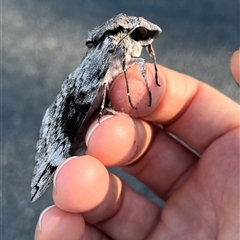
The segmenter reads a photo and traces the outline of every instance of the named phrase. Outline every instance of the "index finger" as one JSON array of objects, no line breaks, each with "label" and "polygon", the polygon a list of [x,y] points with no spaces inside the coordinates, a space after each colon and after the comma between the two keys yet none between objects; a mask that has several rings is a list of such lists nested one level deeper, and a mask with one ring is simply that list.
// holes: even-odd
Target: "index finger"
[{"label": "index finger", "polygon": [[132,109],[128,101],[125,79],[124,75],[118,76],[110,90],[109,95],[114,108],[117,110],[123,111],[134,117],[139,117],[152,122],[163,125],[165,129],[175,135],[191,147],[200,153],[204,151],[211,142],[227,132],[235,128],[239,125],[239,108],[238,104],[208,85],[189,76],[158,65],[158,80],[162,86],[158,87],[155,82],[155,71],[153,65],[147,63],[147,78],[152,94],[152,105],[148,108],[148,95],[144,81],[137,67],[135,66],[128,70],[127,75],[132,102],[136,104],[137,110]]}]

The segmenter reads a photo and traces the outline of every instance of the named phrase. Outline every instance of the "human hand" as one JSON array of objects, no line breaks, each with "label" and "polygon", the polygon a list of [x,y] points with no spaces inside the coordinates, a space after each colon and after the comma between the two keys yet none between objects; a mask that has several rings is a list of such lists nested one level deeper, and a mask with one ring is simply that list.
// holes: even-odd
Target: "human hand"
[{"label": "human hand", "polygon": [[[132,118],[124,114],[117,114],[113,116],[103,117],[100,125],[96,122],[92,124],[87,135],[88,148],[85,156],[69,158],[58,169],[55,175],[53,197],[55,204],[43,212],[36,229],[35,239],[53,240],[96,239],[165,239],[238,239],[239,235],[239,105],[209,86],[186,75],[158,66],[158,74],[161,87],[156,87],[153,66],[147,65],[147,78],[150,84],[153,96],[152,107],[148,107],[148,97],[143,80],[136,67],[129,69],[128,74],[131,96],[137,110],[133,110],[129,105],[126,93],[125,80],[123,75],[119,76],[110,90],[109,95],[114,107],[119,110],[124,109]],[[107,171],[105,166],[121,166],[126,171],[136,177],[166,202],[163,209],[138,193],[117,177]],[[193,149],[194,153],[166,133],[171,132]],[[237,64],[234,60],[230,64]],[[239,74],[232,74],[239,78]],[[161,124],[163,128],[156,125]]]}]

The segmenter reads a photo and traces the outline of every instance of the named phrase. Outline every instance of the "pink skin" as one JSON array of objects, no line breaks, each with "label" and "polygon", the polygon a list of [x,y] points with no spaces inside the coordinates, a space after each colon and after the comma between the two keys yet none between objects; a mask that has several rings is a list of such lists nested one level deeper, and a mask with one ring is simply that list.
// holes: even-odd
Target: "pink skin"
[{"label": "pink skin", "polygon": [[[86,137],[88,148],[85,156],[72,158],[66,161],[58,168],[54,180],[53,198],[55,205],[42,213],[36,228],[35,240],[88,239],[119,239],[123,240],[132,239],[161,239],[165,240],[174,239],[238,239],[239,233],[239,105],[209,86],[191,77],[158,65],[158,74],[161,87],[157,87],[155,83],[153,65],[147,64],[147,75],[153,96],[152,106],[148,108],[148,97],[144,83],[136,65],[127,71],[132,99],[138,111],[133,110],[129,105],[126,93],[125,80],[123,75],[117,77],[110,89],[109,95],[115,110],[123,110],[126,114],[121,113],[104,119],[100,126],[96,121],[92,123]],[[133,175],[154,191],[158,196],[166,201],[165,207],[161,208],[138,193],[117,177],[107,172],[105,166],[120,166],[127,172]],[[231,68],[234,77],[239,83],[239,58],[234,57],[239,51],[233,55],[231,62]],[[170,131],[200,154],[198,156],[168,135],[165,131]],[[162,124],[164,129],[159,128],[156,124]]]},{"label": "pink skin", "polygon": [[236,50],[238,51],[235,51],[231,58],[231,62],[230,65],[232,74],[237,83],[240,85],[240,50]]}]

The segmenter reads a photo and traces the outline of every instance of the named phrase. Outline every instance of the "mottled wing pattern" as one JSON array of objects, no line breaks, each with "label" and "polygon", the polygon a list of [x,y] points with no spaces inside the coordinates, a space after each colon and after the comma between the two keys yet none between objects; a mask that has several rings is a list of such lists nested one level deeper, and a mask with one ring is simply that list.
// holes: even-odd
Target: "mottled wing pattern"
[{"label": "mottled wing pattern", "polygon": [[101,104],[103,92],[103,83],[109,81],[109,79],[105,79],[108,74],[107,73],[111,56],[109,53],[109,49],[114,48],[113,43],[107,37],[102,45],[103,46],[98,45],[90,49],[77,69],[63,82],[61,90],[52,104],[47,110],[43,119],[39,140],[37,143],[36,165],[34,169],[34,174],[31,185],[31,193],[32,201],[34,201],[41,196],[43,192],[47,189],[51,182],[56,169],[69,155],[69,151],[77,135],[80,135],[80,141],[85,136],[81,136],[84,125],[94,112],[98,109]]}]

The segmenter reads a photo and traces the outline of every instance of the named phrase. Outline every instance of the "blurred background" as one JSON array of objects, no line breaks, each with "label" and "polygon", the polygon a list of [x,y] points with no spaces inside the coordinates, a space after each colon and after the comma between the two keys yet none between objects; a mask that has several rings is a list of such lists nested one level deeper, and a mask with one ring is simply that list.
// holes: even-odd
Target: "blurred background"
[{"label": "blurred background", "polygon": [[[216,88],[234,100],[239,102],[239,89],[232,77],[229,67],[230,57],[235,50],[239,48],[239,2],[235,0],[190,0],[165,0],[131,1],[123,0],[119,1],[69,0],[50,1],[46,0],[37,1],[19,0],[2,0],[2,28],[1,101],[1,199],[1,236],[3,240],[10,240],[14,239],[23,240],[33,239],[34,231],[40,212],[52,203],[51,196],[51,188],[35,203],[30,203],[30,185],[34,164],[35,146],[38,139],[41,122],[46,109],[52,102],[59,91],[62,83],[65,79],[79,64],[86,51],[85,42],[88,31],[120,12],[135,16],[141,16],[159,25],[163,31],[162,35],[153,43],[158,63],[181,72],[186,73],[203,81]],[[132,178],[116,171],[123,177],[127,179],[136,189],[155,201],[161,203],[154,195]]]}]

